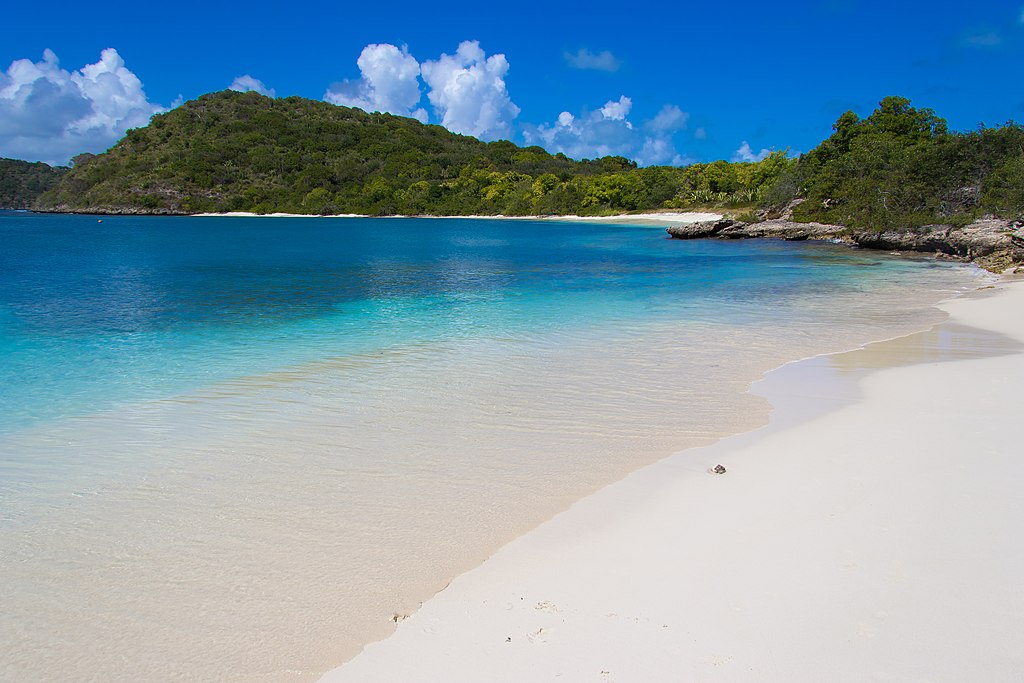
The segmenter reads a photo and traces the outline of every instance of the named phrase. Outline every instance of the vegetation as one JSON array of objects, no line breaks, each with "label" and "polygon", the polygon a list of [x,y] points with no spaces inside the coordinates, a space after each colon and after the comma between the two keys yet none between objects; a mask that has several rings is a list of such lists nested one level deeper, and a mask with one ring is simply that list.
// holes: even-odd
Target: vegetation
[{"label": "vegetation", "polygon": [[507,141],[487,143],[413,120],[294,97],[276,100],[256,94],[227,91],[206,95],[154,118],[149,126],[131,131],[106,154],[76,156],[72,170],[36,202],[40,209],[172,213],[252,211],[257,213],[491,215],[570,214],[594,215],[656,209],[726,208],[749,219],[792,206],[795,220],[838,224],[861,230],[910,229],[935,223],[964,224],[983,214],[1017,219],[1024,215],[1024,127],[1014,123],[955,134],[931,109],[915,109],[906,98],[887,97],[867,119],[848,111],[834,124],[834,134],[796,161],[777,151],[758,163],[715,162],[684,167],[639,167],[621,156],[579,161],[535,147],[521,148]]},{"label": "vegetation", "polygon": [[55,185],[68,169],[61,167],[53,167],[41,162],[34,163],[18,160],[0,158],[0,209],[28,209],[38,196]]},{"label": "vegetation", "polygon": [[132,130],[107,154],[77,156],[72,172],[36,204],[41,209],[163,212],[174,213],[241,211],[319,214],[357,213],[375,215],[404,214],[460,215],[601,214],[661,208],[681,208],[703,205],[753,206],[792,163],[780,152],[757,164],[716,162],[683,168],[661,167],[639,168],[622,156],[579,161],[535,147],[521,148],[507,141],[487,143],[407,118],[363,111],[295,97],[276,100],[256,94],[227,91],[206,95],[154,118],[148,127]]},{"label": "vegetation", "polygon": [[982,126],[970,133],[949,133],[946,122],[929,109],[914,109],[906,99],[887,96],[870,116],[861,120],[852,112],[844,113],[833,126],[834,134],[784,172],[766,195],[766,204],[778,210],[797,198],[806,200],[793,209],[796,220],[837,224],[857,229],[880,230],[886,229],[907,230],[931,224],[963,225],[984,214],[1014,219],[1024,217],[1024,126],[1011,122],[993,129]]}]

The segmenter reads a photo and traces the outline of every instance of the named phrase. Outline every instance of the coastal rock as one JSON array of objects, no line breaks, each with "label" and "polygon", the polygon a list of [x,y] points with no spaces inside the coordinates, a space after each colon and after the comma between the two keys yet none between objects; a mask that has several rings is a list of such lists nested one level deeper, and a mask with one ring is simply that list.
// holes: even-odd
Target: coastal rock
[{"label": "coastal rock", "polygon": [[794,208],[804,202],[805,198],[794,198],[784,207],[779,218],[787,221],[792,220]]},{"label": "coastal rock", "polygon": [[782,219],[774,219],[748,225],[745,232],[748,237],[765,237],[800,240],[813,239],[831,239],[837,237],[843,229],[839,226],[816,223],[799,223]]},{"label": "coastal rock", "polygon": [[727,470],[722,464],[718,464],[708,470],[709,473],[714,474],[724,474]]},{"label": "coastal rock", "polygon": [[962,227],[947,225],[928,225],[909,231],[884,230],[880,231],[849,231],[841,226],[816,223],[799,223],[779,218],[750,223],[725,218],[669,228],[667,232],[672,238],[683,239],[714,238],[719,239],[778,238],[789,241],[828,240],[847,242],[868,249],[930,253],[939,257],[976,262],[984,268],[997,272],[1024,262],[1024,221],[1011,221],[988,218],[979,220]]},{"label": "coastal rock", "polygon": [[910,231],[857,232],[851,235],[852,241],[863,248],[939,253],[972,261],[1002,253],[1015,262],[1024,261],[1024,228],[1018,227],[1015,222],[993,219],[982,219],[962,227],[943,225],[929,225]]},{"label": "coastal rock", "polygon": [[679,226],[673,226],[666,230],[672,238],[683,239],[715,238],[724,239],[777,238],[793,240],[822,239],[834,238],[842,231],[842,227],[815,223],[800,223],[779,219],[767,220],[755,223],[748,223],[732,219],[721,219],[714,221],[708,221]]},{"label": "coastal rock", "polygon": [[667,228],[667,232],[672,238],[681,239],[700,239],[718,236],[724,230],[740,225],[744,226],[748,224],[742,222],[724,218],[710,221],[702,221],[678,226],[674,226]]}]

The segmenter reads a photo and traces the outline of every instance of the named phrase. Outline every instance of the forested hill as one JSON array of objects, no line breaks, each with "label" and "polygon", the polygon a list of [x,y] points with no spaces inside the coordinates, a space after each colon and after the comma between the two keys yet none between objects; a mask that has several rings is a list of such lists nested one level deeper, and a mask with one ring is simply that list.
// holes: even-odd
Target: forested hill
[{"label": "forested hill", "polygon": [[132,130],[106,154],[76,156],[71,170],[33,205],[41,210],[119,213],[179,213],[249,211],[258,213],[487,215],[602,214],[661,209],[726,209],[748,221],[779,215],[862,230],[912,230],[929,225],[964,225],[985,216],[1016,220],[1024,218],[1024,128],[1014,123],[962,133],[954,132],[930,109],[913,107],[906,98],[886,97],[871,115],[862,119],[849,111],[838,119],[831,136],[796,160],[779,151],[756,163],[716,161],[686,167],[640,167],[620,156],[580,162],[536,147],[521,148],[508,141],[486,143],[411,119],[298,98],[272,99],[253,93],[224,92],[208,94],[154,118],[148,127]]},{"label": "forested hill", "polygon": [[836,224],[859,230],[909,230],[931,224],[964,225],[979,217],[990,216],[1016,220],[1024,217],[1024,127],[1011,121],[999,127],[979,126],[976,130],[962,133],[948,131],[947,122],[927,108],[914,108],[906,98],[885,97],[871,115],[862,119],[851,111],[842,115],[833,126],[834,133],[790,168],[767,193],[767,204],[780,208],[795,199],[803,202],[793,211],[796,220]]},{"label": "forested hill", "polygon": [[63,167],[52,167],[44,163],[0,158],[0,209],[29,209],[39,195],[55,185],[68,169]]},{"label": "forested hill", "polygon": [[459,215],[605,213],[719,201],[751,205],[790,163],[781,152],[760,163],[701,163],[685,169],[662,167],[637,169],[635,163],[619,156],[579,162],[537,147],[522,148],[506,141],[486,143],[408,118],[359,110],[301,98],[273,99],[256,94],[227,91],[203,96],[155,118],[148,127],[132,130],[106,154],[76,156],[73,169],[58,187],[42,196],[35,207],[43,210],[148,213],[180,213],[241,211],[322,214],[354,213],[374,215],[403,214]]}]

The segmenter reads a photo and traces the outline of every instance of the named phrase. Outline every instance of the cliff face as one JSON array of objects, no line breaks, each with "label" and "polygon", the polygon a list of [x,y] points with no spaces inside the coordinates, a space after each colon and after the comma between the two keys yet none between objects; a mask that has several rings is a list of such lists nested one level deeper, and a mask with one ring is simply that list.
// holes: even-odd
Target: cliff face
[{"label": "cliff face", "polygon": [[976,262],[987,269],[1001,271],[1015,265],[1024,264],[1024,222],[993,219],[982,219],[962,227],[946,225],[929,225],[910,231],[851,231],[841,226],[812,223],[800,223],[784,220],[773,220],[751,223],[728,219],[668,227],[667,234],[676,239],[715,238],[720,239],[779,238],[793,241],[811,239],[840,241],[871,249],[928,253],[961,260]]}]

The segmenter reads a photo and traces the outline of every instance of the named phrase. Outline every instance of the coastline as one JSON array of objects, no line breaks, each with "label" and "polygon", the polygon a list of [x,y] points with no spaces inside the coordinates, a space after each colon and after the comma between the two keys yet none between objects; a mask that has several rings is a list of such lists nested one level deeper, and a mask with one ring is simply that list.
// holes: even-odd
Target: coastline
[{"label": "coastline", "polygon": [[[558,318],[557,326],[512,324],[499,315],[501,336],[479,331],[406,346],[341,358],[313,354],[312,361],[214,383],[176,397],[87,415],[14,436],[0,447],[44,467],[61,466],[60,477],[14,506],[30,514],[45,510],[47,525],[8,525],[0,530],[0,545],[27,549],[0,562],[6,611],[0,641],[23,643],[4,663],[0,678],[89,677],[113,680],[160,677],[251,681],[312,680],[395,629],[391,616],[408,614],[458,576],[592,492],[684,447],[704,445],[768,421],[769,402],[746,392],[751,382],[786,361],[927,327],[942,318],[933,303],[988,277],[972,267],[913,264],[892,257],[850,254],[838,244],[790,248],[778,243],[681,245],[645,229],[649,247],[622,259],[647,284],[624,297],[576,296],[572,307],[544,305],[537,323]],[[155,221],[134,240],[172,238],[190,253],[219,233],[226,257],[234,259],[236,227],[246,227],[251,242],[282,234],[274,221],[196,221],[174,226]],[[459,222],[454,233],[467,247],[454,253],[494,252],[502,276],[507,244],[525,234],[546,245],[553,227],[541,222]],[[603,265],[609,246],[634,244],[635,229],[613,224],[596,243],[588,230],[562,230],[565,258],[519,259],[527,273],[545,263],[578,265],[580,252]],[[432,223],[366,221],[366,242],[381,256],[400,245],[436,240]],[[679,270],[696,271],[692,277],[732,283],[701,296],[681,296]],[[456,299],[454,323],[476,325],[490,318],[470,299]],[[712,255],[732,272],[712,277],[718,266],[690,268],[674,254]],[[421,324],[420,308],[389,306],[376,319]],[[780,264],[805,276],[779,289],[770,284]],[[363,221],[346,226],[321,222],[311,234],[358,232]],[[134,230],[131,220],[104,225],[101,238]],[[98,547],[130,548],[130,561],[96,551]],[[97,465],[78,474],[59,465],[72,459]],[[310,238],[307,248],[320,255],[332,245]],[[477,242],[485,228],[511,239]],[[48,572],[50,556],[75,571]],[[378,274],[389,279],[394,269],[386,259]],[[472,273],[463,259],[450,274]],[[521,312],[524,297],[515,296],[508,306]],[[347,254],[352,240],[331,240]],[[37,594],[58,608],[40,610]],[[262,278],[268,268],[244,268]],[[622,271],[601,266],[595,276]],[[323,286],[319,275],[303,291]],[[336,333],[323,336],[335,348]]]},{"label": "coastline", "polygon": [[344,218],[425,219],[466,219],[535,220],[575,222],[621,223],[663,226],[694,223],[722,219],[722,214],[706,212],[653,212],[634,214],[622,214],[606,216],[548,215],[511,216],[501,215],[462,215],[454,216],[408,215],[372,216],[356,214],[320,215],[279,213],[259,214],[248,212],[228,212],[224,213],[205,213],[191,214],[192,217],[302,218],[325,218],[329,219]]},{"label": "coastline", "polygon": [[[628,475],[502,548],[485,563],[459,577],[400,624],[394,634],[323,677],[322,682],[390,680],[545,680],[563,675],[574,680],[904,680],[1011,680],[1024,664],[1015,646],[1024,631],[1024,595],[1014,586],[1024,567],[1020,530],[1023,516],[1012,484],[1024,475],[1024,466],[1012,455],[1016,429],[1005,419],[1024,369],[1024,322],[1006,312],[1024,306],[1024,282],[1007,280],[938,306],[951,318],[926,331],[868,345],[862,349],[790,363],[758,382],[755,391],[776,405],[768,426],[673,456]],[[727,466],[723,477],[706,473],[717,462]]]}]

